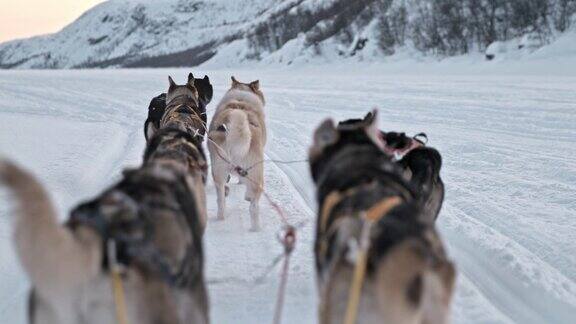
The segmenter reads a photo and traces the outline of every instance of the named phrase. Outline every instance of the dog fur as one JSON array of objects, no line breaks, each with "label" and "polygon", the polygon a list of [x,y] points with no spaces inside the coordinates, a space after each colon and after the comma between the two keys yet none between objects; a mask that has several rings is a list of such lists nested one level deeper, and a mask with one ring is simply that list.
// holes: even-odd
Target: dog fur
[{"label": "dog fur", "polygon": [[210,125],[208,146],[212,164],[212,173],[217,192],[218,212],[217,218],[221,220],[225,219],[225,198],[227,190],[226,184],[230,175],[236,172],[233,166],[238,166],[248,171],[246,177],[240,176],[240,182],[246,186],[245,199],[250,202],[251,230],[256,231],[260,229],[259,210],[259,200],[262,194],[264,182],[263,168],[264,148],[266,141],[266,130],[264,108],[265,103],[264,96],[260,88],[259,81],[254,81],[248,84],[239,82],[232,76],[232,85],[219,104]]},{"label": "dog fur", "polygon": [[[403,175],[411,184],[413,188],[419,192],[419,203],[423,206],[422,211],[422,219],[428,222],[433,222],[437,219],[442,206],[445,194],[445,187],[440,175],[442,164],[442,158],[440,153],[435,149],[424,144],[413,138],[407,137],[405,133],[391,132],[380,131],[380,137],[385,148],[384,152],[394,158],[398,158],[398,163],[403,169]],[[370,124],[374,117],[371,111],[362,119],[349,119],[339,123],[339,127],[347,127],[353,125],[360,126]]]},{"label": "dog fur", "polygon": [[118,261],[124,268],[122,280],[125,291],[126,313],[130,323],[156,324],[191,323],[208,323],[208,299],[204,280],[202,236],[206,215],[204,187],[207,167],[197,130],[191,124],[199,122],[186,109],[198,109],[198,97],[192,81],[184,86],[177,86],[170,78],[171,84],[168,94],[168,106],[160,124],[160,128],[147,148],[144,165],[137,169],[125,171],[122,180],[91,201],[82,204],[73,210],[65,227],[58,223],[56,211],[44,189],[33,176],[7,161],[0,163],[0,180],[13,192],[18,207],[14,235],[17,254],[32,285],[29,306],[29,321],[36,324],[115,323],[115,306],[111,288],[107,243],[113,240],[117,246]]},{"label": "dog fur", "polygon": [[[146,140],[149,141],[160,126],[160,121],[165,111],[167,105],[166,102],[166,93],[163,93],[152,99],[148,108],[148,117],[145,122],[144,127],[144,132]],[[194,81],[195,88],[197,89],[199,98],[199,112],[205,124],[207,125],[206,107],[211,101],[213,97],[213,87],[207,75],[202,78],[195,78]],[[202,130],[203,135],[206,130]]]},{"label": "dog fur", "polygon": [[421,323],[432,324],[447,323],[456,270],[447,257],[441,240],[432,223],[424,221],[422,206],[419,202],[419,192],[404,178],[402,166],[383,152],[386,144],[381,137],[374,116],[369,123],[353,123],[336,127],[331,120],[327,120],[316,130],[309,154],[312,177],[317,186],[317,197],[319,205],[315,247],[317,275],[320,297],[320,324],[339,323],[345,316],[358,241],[363,227],[362,215],[383,202],[395,200],[399,203],[380,215],[382,217],[373,224],[369,237],[368,264],[367,272],[362,288],[357,323]]}]

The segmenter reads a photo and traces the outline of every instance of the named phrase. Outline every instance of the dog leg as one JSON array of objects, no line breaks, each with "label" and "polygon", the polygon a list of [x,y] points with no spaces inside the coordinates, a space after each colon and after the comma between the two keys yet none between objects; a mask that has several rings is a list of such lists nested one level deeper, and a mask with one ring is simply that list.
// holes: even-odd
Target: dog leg
[{"label": "dog leg", "polygon": [[218,220],[224,220],[225,218],[226,196],[226,187],[224,183],[216,183],[217,199],[218,208],[217,217]]},{"label": "dog leg", "polygon": [[253,180],[247,183],[247,188],[246,192],[245,199],[250,202],[251,227],[250,231],[259,231],[261,227],[260,225],[259,212],[259,202],[263,189],[263,167],[258,167],[253,169],[248,176],[248,177]]},{"label": "dog leg", "polygon": [[219,158],[217,154],[212,154],[213,151],[211,151],[212,169],[212,174],[217,194],[217,203],[218,207],[217,218],[219,220],[225,220],[225,212],[227,191],[226,186],[229,178],[230,172],[228,164],[220,158]]},{"label": "dog leg", "polygon": [[226,182],[227,184],[225,186],[225,197],[228,197],[229,196],[230,188],[228,184],[229,182],[230,184],[231,176],[232,175],[228,175],[227,181]]},{"label": "dog leg", "polygon": [[250,202],[250,206],[251,226],[250,231],[257,232],[255,231],[260,231],[261,227],[260,225],[259,214],[259,197],[255,198],[252,198]]}]

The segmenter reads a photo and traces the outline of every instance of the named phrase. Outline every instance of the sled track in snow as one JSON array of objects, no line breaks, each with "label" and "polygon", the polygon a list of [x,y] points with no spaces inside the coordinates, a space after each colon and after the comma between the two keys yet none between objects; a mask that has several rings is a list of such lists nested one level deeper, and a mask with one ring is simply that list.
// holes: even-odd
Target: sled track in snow
[{"label": "sled track in snow", "polygon": [[[216,96],[207,110],[213,112],[220,97],[229,84],[229,75],[250,75],[261,80],[268,104],[267,109],[269,136],[265,159],[284,161],[305,160],[314,127],[327,117],[341,119],[361,116],[374,107],[381,107],[381,126],[386,129],[404,130],[408,133],[426,132],[444,157],[443,178],[447,186],[447,198],[439,219],[439,227],[460,270],[453,323],[570,323],[576,316],[576,261],[573,256],[576,246],[576,163],[571,157],[576,155],[576,113],[576,78],[506,77],[427,77],[381,76],[376,73],[283,71],[241,71],[204,71],[214,83]],[[167,73],[182,79],[189,70],[119,70],[115,71],[8,71],[0,75],[0,152],[22,162],[44,180],[62,212],[86,198],[94,196],[119,177],[122,167],[140,164],[144,143],[142,128],[149,100],[165,88]],[[281,223],[264,198],[261,203],[264,230],[259,233],[248,233],[248,205],[239,186],[232,186],[228,217],[224,223],[213,220],[216,210],[213,186],[210,180],[207,187],[209,220],[205,241],[212,314],[215,323],[257,323],[270,321],[278,279],[278,269],[273,269],[262,283],[254,285],[253,281],[282,249],[275,237]],[[285,322],[314,323],[317,317],[312,246],[316,204],[307,162],[286,164],[269,161],[265,164],[267,192],[285,209],[292,223],[307,222],[300,232],[291,267],[285,313]],[[27,285],[11,250],[9,212],[1,208],[0,247],[0,322],[23,324]]]}]

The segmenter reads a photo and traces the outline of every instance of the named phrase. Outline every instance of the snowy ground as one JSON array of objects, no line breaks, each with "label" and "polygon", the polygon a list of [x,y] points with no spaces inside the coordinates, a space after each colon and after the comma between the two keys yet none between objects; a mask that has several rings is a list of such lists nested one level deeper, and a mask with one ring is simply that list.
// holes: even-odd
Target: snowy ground
[{"label": "snowy ground", "polygon": [[[266,96],[270,137],[266,152],[269,159],[296,160],[305,158],[313,128],[325,117],[344,118],[360,116],[373,107],[380,107],[382,128],[414,133],[424,131],[444,156],[443,177],[447,185],[447,196],[438,224],[459,270],[458,284],[453,313],[453,323],[573,323],[576,316],[576,144],[576,78],[567,76],[494,76],[487,74],[440,76],[436,74],[416,75],[369,68],[359,69],[334,67],[329,69],[288,70],[194,71],[209,74],[215,85],[216,99],[209,107],[210,112],[229,84],[229,75],[234,74],[241,80],[260,78]],[[117,179],[122,167],[138,165],[144,146],[142,127],[149,99],[167,87],[166,75],[170,73],[182,82],[188,70],[119,70],[115,71],[0,71],[0,154],[15,159],[34,171],[46,184],[65,217],[66,211],[83,199],[89,198]],[[248,233],[249,217],[240,187],[233,187],[226,222],[215,222],[215,192],[210,182],[208,192],[210,222],[205,238],[208,262],[206,270],[209,283],[213,323],[265,323],[271,320],[278,278],[276,269],[261,283],[253,282],[281,250],[275,238],[280,222],[267,203],[262,202],[264,229],[261,233]],[[300,233],[289,279],[285,323],[315,323],[316,295],[313,275],[312,238],[315,205],[306,163],[285,164],[266,162],[266,186],[272,198],[281,203],[293,222],[309,221]],[[24,323],[27,283],[14,257],[10,241],[11,223],[6,191],[0,195],[0,323]]]}]

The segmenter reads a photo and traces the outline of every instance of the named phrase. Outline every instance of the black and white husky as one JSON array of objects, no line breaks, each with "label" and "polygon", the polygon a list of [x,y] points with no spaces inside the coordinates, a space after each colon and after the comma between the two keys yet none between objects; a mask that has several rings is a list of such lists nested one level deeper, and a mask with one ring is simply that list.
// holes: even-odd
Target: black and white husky
[{"label": "black and white husky", "polygon": [[[311,172],[317,188],[318,212],[315,250],[317,277],[320,295],[320,324],[342,323],[349,303],[352,279],[363,235],[367,243],[367,267],[365,276],[360,287],[360,298],[356,323],[400,324],[405,323],[417,324],[447,323],[456,270],[447,257],[441,240],[421,200],[422,192],[404,177],[405,168],[385,152],[387,144],[377,128],[375,114],[363,122],[343,124],[337,127],[332,120],[325,121],[315,130],[314,141],[309,153]],[[368,220],[373,221],[372,226],[367,228]]]}]

